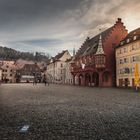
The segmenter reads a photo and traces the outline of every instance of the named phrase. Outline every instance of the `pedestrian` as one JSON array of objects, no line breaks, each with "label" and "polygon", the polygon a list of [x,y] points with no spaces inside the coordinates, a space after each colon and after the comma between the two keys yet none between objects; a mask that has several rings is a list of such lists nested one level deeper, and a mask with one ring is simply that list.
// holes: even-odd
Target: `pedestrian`
[{"label": "pedestrian", "polygon": [[33,81],[33,85],[35,85],[35,78]]},{"label": "pedestrian", "polygon": [[47,82],[45,78],[44,81],[46,87]]},{"label": "pedestrian", "polygon": [[49,81],[47,79],[47,83],[49,87]]}]

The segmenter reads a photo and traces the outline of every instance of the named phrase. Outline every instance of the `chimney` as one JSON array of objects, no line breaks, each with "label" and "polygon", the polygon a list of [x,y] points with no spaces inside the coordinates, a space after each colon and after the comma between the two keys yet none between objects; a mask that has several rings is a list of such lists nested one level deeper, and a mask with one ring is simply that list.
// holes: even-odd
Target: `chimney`
[{"label": "chimney", "polygon": [[118,21],[121,21],[121,18],[118,18]]}]

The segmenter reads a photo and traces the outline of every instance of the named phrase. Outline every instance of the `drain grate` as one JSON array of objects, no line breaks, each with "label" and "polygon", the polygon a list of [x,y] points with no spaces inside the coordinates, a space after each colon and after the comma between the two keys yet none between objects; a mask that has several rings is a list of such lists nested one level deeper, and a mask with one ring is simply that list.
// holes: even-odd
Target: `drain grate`
[{"label": "drain grate", "polygon": [[20,130],[21,133],[26,133],[28,130],[30,126],[28,125],[24,125]]}]

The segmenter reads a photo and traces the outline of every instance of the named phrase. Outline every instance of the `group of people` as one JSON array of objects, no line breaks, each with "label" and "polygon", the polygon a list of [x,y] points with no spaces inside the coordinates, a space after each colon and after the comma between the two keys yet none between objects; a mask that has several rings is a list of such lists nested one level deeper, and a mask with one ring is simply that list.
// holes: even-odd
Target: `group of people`
[{"label": "group of people", "polygon": [[[45,74],[43,76],[43,80],[42,80],[46,87],[47,84],[49,87],[49,80],[48,82],[47,78]],[[33,85],[36,85],[37,83],[37,79],[35,78],[34,77]]]},{"label": "group of people", "polygon": [[44,80],[45,87],[48,83],[48,87],[49,86],[49,82],[45,79]]}]

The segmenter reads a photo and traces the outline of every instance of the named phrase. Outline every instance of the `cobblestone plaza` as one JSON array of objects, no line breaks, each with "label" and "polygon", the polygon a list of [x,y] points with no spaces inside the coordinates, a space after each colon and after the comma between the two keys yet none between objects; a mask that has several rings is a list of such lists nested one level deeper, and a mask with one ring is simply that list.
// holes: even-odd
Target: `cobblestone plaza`
[{"label": "cobblestone plaza", "polygon": [[[101,88],[71,86],[59,85],[55,85],[45,86],[42,84],[35,85],[29,84],[6,84],[0,86],[0,140],[66,140],[140,140],[140,93],[136,92],[131,89]],[[29,125],[28,131],[24,132],[19,131],[25,125]]]}]

